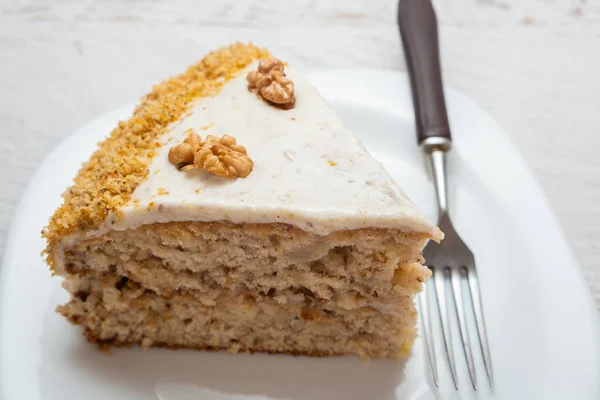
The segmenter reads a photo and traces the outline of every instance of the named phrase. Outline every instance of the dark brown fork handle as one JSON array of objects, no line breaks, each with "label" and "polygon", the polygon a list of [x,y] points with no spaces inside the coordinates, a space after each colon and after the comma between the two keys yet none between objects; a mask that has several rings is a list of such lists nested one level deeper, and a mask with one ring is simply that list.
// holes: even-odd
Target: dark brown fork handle
[{"label": "dark brown fork handle", "polygon": [[440,64],[437,25],[436,17],[430,0],[400,0],[398,10],[398,23],[411,84],[417,132],[418,143],[422,144],[426,139],[434,137],[451,140],[450,131],[444,96]]}]

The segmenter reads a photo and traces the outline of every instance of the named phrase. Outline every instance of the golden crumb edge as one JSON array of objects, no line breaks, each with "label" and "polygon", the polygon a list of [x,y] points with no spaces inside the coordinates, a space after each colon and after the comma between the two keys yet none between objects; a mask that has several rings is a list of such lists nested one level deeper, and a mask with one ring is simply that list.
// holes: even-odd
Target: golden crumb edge
[{"label": "golden crumb edge", "polygon": [[255,60],[270,58],[268,51],[250,44],[236,43],[227,47],[223,47],[206,55],[201,61],[190,66],[184,73],[170,78],[154,86],[149,94],[145,95],[128,120],[120,122],[107,139],[99,144],[98,148],[80,170],[74,180],[74,184],[63,194],[64,201],[51,218],[48,225],[41,233],[48,243],[46,250],[47,261],[52,267],[53,261],[52,251],[55,245],[64,237],[74,233],[96,228],[104,221],[110,212],[115,212],[130,200],[133,192],[146,178],[149,172],[148,167],[160,144],[159,139],[171,123],[183,116],[190,108],[193,101],[197,98],[214,95],[219,92],[225,82],[233,78],[243,69]]}]

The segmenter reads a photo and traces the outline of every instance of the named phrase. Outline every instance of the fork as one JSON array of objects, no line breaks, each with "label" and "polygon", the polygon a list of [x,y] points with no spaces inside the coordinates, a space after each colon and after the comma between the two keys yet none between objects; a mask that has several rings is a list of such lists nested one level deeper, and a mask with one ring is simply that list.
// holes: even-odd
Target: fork
[{"label": "fork", "polygon": [[[446,238],[439,244],[430,241],[423,250],[427,266],[432,270],[432,278],[419,296],[425,342],[427,346],[429,361],[435,385],[439,386],[438,371],[431,324],[431,309],[428,299],[430,290],[435,292],[441,323],[443,340],[454,386],[458,390],[458,381],[450,321],[449,298],[453,297],[460,335],[471,382],[476,391],[478,385],[466,315],[468,311],[473,314],[488,381],[490,386],[494,384],[492,367],[474,255],[455,230],[449,215],[447,190],[446,153],[452,148],[452,143],[444,96],[440,64],[436,15],[430,0],[400,0],[398,10],[398,22],[411,85],[418,141],[427,158],[433,177],[438,206],[438,224]],[[462,286],[468,286],[470,302],[466,297]],[[452,291],[446,290],[449,285]]]}]

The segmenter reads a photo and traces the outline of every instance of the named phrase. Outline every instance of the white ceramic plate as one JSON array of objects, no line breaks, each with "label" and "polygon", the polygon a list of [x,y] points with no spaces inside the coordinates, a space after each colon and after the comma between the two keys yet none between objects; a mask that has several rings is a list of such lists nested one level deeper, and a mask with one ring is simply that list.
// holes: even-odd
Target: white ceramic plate
[{"label": "white ceramic plate", "polygon": [[[40,255],[44,245],[40,233],[81,163],[90,155],[96,143],[108,134],[119,119],[127,118],[133,107],[124,107],[95,120],[66,140],[47,158],[26,190],[10,231],[0,278],[0,392],[2,399],[158,399],[162,400],[248,398],[299,399],[545,399],[600,399],[600,336],[597,315],[579,270],[555,218],[528,168],[495,122],[485,112],[457,92],[446,91],[455,146],[450,159],[451,207],[456,227],[477,256],[496,381],[494,391],[487,387],[480,354],[476,351],[481,389],[476,393],[471,389],[461,349],[456,346],[461,391],[454,391],[439,340],[437,344],[442,388],[433,389],[422,342],[417,340],[413,357],[404,365],[388,361],[360,362],[356,357],[318,358],[258,355],[236,355],[190,351],[117,349],[108,357],[87,343],[79,330],[54,312],[55,307],[68,299],[57,278],[52,278]],[[433,190],[415,141],[412,106],[406,76],[392,71],[330,71],[310,74],[310,78],[362,140],[373,156],[380,160],[411,197],[433,219],[435,211]]]}]

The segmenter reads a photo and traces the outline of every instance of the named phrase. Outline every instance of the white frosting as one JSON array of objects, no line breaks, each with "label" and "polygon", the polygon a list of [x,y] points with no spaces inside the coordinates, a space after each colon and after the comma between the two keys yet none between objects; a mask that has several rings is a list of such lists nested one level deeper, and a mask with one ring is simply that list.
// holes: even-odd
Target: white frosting
[{"label": "white frosting", "polygon": [[[173,125],[172,129],[161,138],[162,146],[150,165],[148,178],[134,191],[132,200],[123,208],[120,216],[110,218],[103,227],[121,230],[155,222],[224,220],[236,223],[287,223],[308,231],[324,235],[334,231],[372,227],[398,228],[403,230],[427,232],[437,237],[440,232],[415,207],[378,162],[374,160],[357,138],[345,127],[341,120],[313,86],[299,73],[291,68],[286,68],[286,74],[294,82],[297,98],[295,108],[284,111],[267,104],[248,91],[244,72],[226,84],[217,96],[198,99],[189,114]],[[243,179],[228,179],[214,176],[200,170],[181,172],[169,163],[167,155],[170,147],[183,141],[191,128],[203,138],[210,134],[220,137],[225,133],[234,137],[243,145],[254,162],[254,169],[248,177]],[[159,195],[159,191],[167,191],[167,195]]]}]

